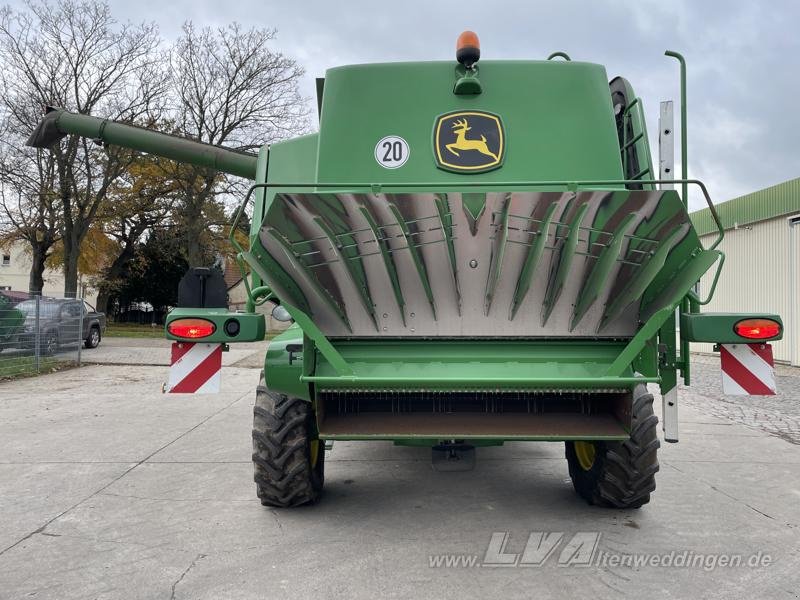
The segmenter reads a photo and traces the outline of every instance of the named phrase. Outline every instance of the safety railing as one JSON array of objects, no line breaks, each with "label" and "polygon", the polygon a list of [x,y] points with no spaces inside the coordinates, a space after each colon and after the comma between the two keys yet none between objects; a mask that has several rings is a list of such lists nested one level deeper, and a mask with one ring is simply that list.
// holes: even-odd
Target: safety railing
[{"label": "safety railing", "polygon": [[[229,235],[229,241],[239,254],[239,262],[243,277],[246,280],[241,258],[245,251],[234,235],[240,221],[255,192],[262,189],[324,189],[328,191],[335,189],[353,192],[366,190],[373,193],[380,193],[384,190],[424,189],[433,191],[438,190],[450,190],[454,188],[489,189],[508,191],[529,188],[573,192],[601,189],[613,189],[633,184],[641,185],[681,184],[698,186],[707,204],[718,231],[717,237],[707,250],[715,250],[724,237],[724,228],[706,187],[700,180],[690,179],[621,179],[617,180],[547,181],[474,182],[467,184],[456,184],[452,182],[402,183],[355,183],[351,182],[331,183],[292,183],[274,182],[258,183],[251,185],[243,201],[234,213]],[[246,285],[249,295],[251,289]],[[719,275],[718,271],[715,282]]]},{"label": "safety railing", "polygon": [[0,291],[0,380],[45,373],[80,364],[82,347],[86,342],[83,301],[79,299],[67,299]]},{"label": "safety railing", "polygon": [[[644,112],[639,97],[632,100],[624,109],[622,114],[623,142],[620,150],[623,167],[623,173],[635,181],[645,189],[651,182],[642,180],[646,175],[651,177],[654,175],[647,144]],[[631,152],[636,156],[637,172],[631,174]]]}]

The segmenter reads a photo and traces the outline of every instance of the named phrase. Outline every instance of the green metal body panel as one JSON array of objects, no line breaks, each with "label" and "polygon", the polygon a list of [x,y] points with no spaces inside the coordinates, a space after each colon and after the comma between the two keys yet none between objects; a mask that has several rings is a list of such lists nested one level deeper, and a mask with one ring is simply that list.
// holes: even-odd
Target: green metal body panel
[{"label": "green metal body panel", "polygon": [[[681,329],[681,337],[691,342],[734,343],[759,343],[780,340],[783,336],[783,324],[781,318],[776,314],[748,313],[682,313],[680,321]],[[781,326],[779,334],[771,338],[760,340],[753,340],[737,335],[733,325],[745,319],[768,319],[778,322]]]},{"label": "green metal body panel", "polygon": [[[167,316],[165,320],[165,329],[166,339],[181,341],[212,343],[252,342],[264,340],[265,334],[265,320],[263,314],[233,312],[222,309],[184,308],[175,308]],[[213,323],[215,327],[214,333],[210,336],[199,339],[184,338],[173,335],[168,329],[172,322],[185,318],[197,318],[204,319]],[[232,321],[239,323],[239,332],[235,335],[231,335],[226,332],[225,324]]]},{"label": "green metal body panel", "polygon": [[625,389],[657,378],[636,377],[629,366],[618,374],[607,375],[607,371],[625,346],[623,342],[551,340],[542,341],[520,340],[473,341],[453,340],[431,340],[414,342],[402,340],[383,340],[379,343],[367,341],[339,342],[336,348],[353,370],[353,375],[339,375],[323,356],[318,356],[315,375],[301,377],[305,381],[314,383],[321,388],[367,388],[372,387],[410,389],[494,389]]},{"label": "green metal body panel", "polygon": [[[577,435],[573,436],[561,434],[547,435],[507,435],[501,439],[493,435],[472,435],[463,439],[465,443],[476,447],[485,446],[502,446],[507,441],[561,442],[566,441],[624,441],[630,438],[627,432],[613,435],[596,434],[588,435]],[[440,435],[415,434],[408,436],[400,436],[396,434],[357,434],[337,435],[320,433],[320,439],[336,441],[393,441],[395,445],[431,447],[440,443],[446,436]]]},{"label": "green metal body panel", "polygon": [[289,362],[289,353],[286,349],[287,344],[303,345],[303,331],[298,325],[294,324],[271,340],[268,347],[265,359],[264,375],[267,386],[273,390],[310,401],[312,400],[308,383],[301,381],[303,373],[304,355],[295,354],[292,363]]},{"label": "green metal body panel", "polygon": [[[326,74],[321,116],[316,181],[323,183],[355,181],[380,182],[440,182],[452,184],[453,191],[477,181],[541,180],[575,180],[618,179],[622,177],[621,161],[605,69],[600,65],[578,62],[530,61],[486,61],[479,64],[479,75],[483,90],[479,95],[453,95],[455,71],[453,62],[394,63],[349,66],[330,69]],[[505,159],[502,168],[486,173],[467,176],[438,169],[433,158],[433,129],[436,118],[444,112],[478,109],[501,116],[507,135]],[[376,142],[387,135],[402,136],[408,143],[411,152],[403,168],[389,170],[382,168],[373,157]],[[270,168],[270,180],[287,182],[292,180]]]},{"label": "green metal body panel", "polygon": [[272,174],[271,179],[278,175],[283,181],[300,182],[316,182],[316,168],[319,134],[315,133],[276,143],[270,146],[270,159],[269,168]]},{"label": "green metal body panel", "polygon": [[[254,240],[253,235],[253,229],[255,229],[252,223],[260,223],[263,219],[265,213],[265,209],[267,194],[267,190],[263,187],[254,190],[254,199],[250,238],[250,245],[252,245]],[[271,153],[272,147],[264,145],[260,150],[257,158],[256,171],[256,180],[262,182],[266,181]],[[253,287],[256,287],[261,284],[254,280]]]}]

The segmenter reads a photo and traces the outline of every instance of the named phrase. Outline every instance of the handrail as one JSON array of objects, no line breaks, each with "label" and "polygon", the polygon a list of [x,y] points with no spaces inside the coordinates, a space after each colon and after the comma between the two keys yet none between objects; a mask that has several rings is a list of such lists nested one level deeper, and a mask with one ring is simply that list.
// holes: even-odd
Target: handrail
[{"label": "handrail", "polygon": [[[681,157],[682,169],[681,174],[682,178],[686,179],[688,170],[687,131],[687,111],[686,100],[687,94],[686,87],[686,63],[684,57],[678,52],[666,50],[664,55],[674,58],[679,61],[680,69],[681,116]],[[682,190],[684,202],[688,205],[687,188],[684,182]]]},{"label": "handrail", "polygon": [[547,58],[548,61],[553,59],[554,58],[559,57],[563,58],[567,61],[571,61],[571,60],[570,56],[566,53],[562,51],[558,51],[551,53]]},{"label": "handrail", "polygon": [[[636,97],[627,104],[622,113],[623,125],[623,143],[620,150],[624,174],[634,180],[638,180],[646,174],[653,176],[653,167],[649,151],[646,145],[646,121],[640,97]],[[628,152],[632,149],[636,155],[639,171],[631,177],[629,170]],[[645,150],[643,151],[636,145],[644,140]],[[628,130],[629,126],[633,137],[628,141]],[[647,181],[640,184],[641,189],[647,188]]]},{"label": "handrail", "polygon": [[[344,181],[340,182],[269,182],[253,184],[247,194],[262,187],[281,188],[341,188],[349,190],[360,188],[375,190],[380,193],[383,188],[488,188],[525,187],[562,187],[569,191],[598,186],[618,187],[627,184],[642,182],[629,179],[599,179],[595,180],[538,180],[516,181],[476,181],[469,183],[463,183],[454,181],[440,182],[398,182],[376,183]],[[671,179],[667,180],[653,179],[643,182],[655,184],[685,182],[690,185],[697,185],[705,190],[704,184],[698,179]]]},{"label": "handrail", "polygon": [[[465,186],[460,185],[456,187],[502,188],[507,187],[562,187],[569,191],[576,192],[582,188],[604,186],[626,186],[630,183],[659,185],[665,183],[682,183],[686,185],[698,185],[708,205],[712,217],[718,227],[718,237],[707,250],[715,250],[724,237],[724,228],[705,185],[699,180],[624,179],[618,180],[553,181],[499,182],[474,182]],[[245,251],[235,238],[236,228],[255,191],[264,188],[343,188],[347,189],[358,188],[368,189],[377,194],[383,187],[394,188],[450,188],[455,187],[452,182],[404,183],[379,184],[371,183],[282,183],[263,182],[251,185],[243,201],[234,214],[228,239],[240,255]],[[713,280],[711,292],[705,301],[700,301],[694,294],[691,298],[699,304],[709,303],[719,278],[724,260],[724,253],[721,257]],[[258,298],[252,294],[257,290],[251,290],[247,282],[245,286],[248,296],[249,304],[257,305]],[[246,282],[246,277],[243,261],[237,256],[237,263]]]},{"label": "handrail", "polygon": [[[681,116],[681,163],[682,167],[681,176],[686,179],[688,171],[687,128],[686,83],[686,63],[684,57],[678,52],[667,50],[664,55],[674,58],[679,61],[680,69]],[[689,342],[681,338],[679,361],[682,365],[682,372],[685,385],[689,385],[691,380],[690,373]],[[694,307],[690,301],[691,297],[688,293],[681,303],[681,312],[691,312]],[[688,210],[688,192],[686,183],[682,183],[682,190],[683,200]],[[715,277],[715,283],[721,271],[721,262]],[[715,245],[719,243],[724,235],[723,229]]]},{"label": "handrail", "polygon": [[690,290],[687,294],[690,298],[691,301],[697,305],[707,305],[713,297],[721,273],[722,267],[725,261],[725,253],[720,251],[720,258],[717,264],[717,268],[708,293],[704,300],[700,299],[696,292]]},{"label": "handrail", "polygon": [[[244,263],[243,255],[246,251],[235,238],[238,224],[250,200],[254,190],[268,186],[264,183],[252,184],[246,195],[244,200],[237,209],[232,220],[228,238],[233,247],[237,250],[236,262],[241,274],[247,296],[246,308],[247,312],[254,312],[256,307],[268,300],[272,295],[271,289],[267,286],[261,286],[251,289]],[[259,302],[261,295],[264,298]]]},{"label": "handrail", "polygon": [[234,214],[229,239],[236,249],[241,252],[245,251],[234,238],[236,227],[255,190],[263,188],[341,188],[351,190],[355,188],[367,189],[374,193],[380,193],[383,188],[413,189],[469,188],[501,188],[550,187],[563,188],[567,191],[575,192],[583,188],[607,186],[616,187],[630,185],[680,183],[699,187],[708,205],[710,212],[718,230],[718,237],[707,250],[714,250],[724,238],[724,228],[704,183],[695,179],[652,179],[646,180],[634,179],[614,180],[539,181],[490,182],[483,181],[464,184],[451,182],[371,183],[355,182],[315,183],[269,182],[253,184],[249,189],[242,203]]}]

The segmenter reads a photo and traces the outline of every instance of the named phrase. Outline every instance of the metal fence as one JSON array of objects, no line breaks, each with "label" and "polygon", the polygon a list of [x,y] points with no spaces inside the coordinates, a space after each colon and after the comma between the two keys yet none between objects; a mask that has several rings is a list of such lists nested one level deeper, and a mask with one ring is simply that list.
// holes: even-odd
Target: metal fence
[{"label": "metal fence", "polygon": [[53,371],[80,364],[85,335],[84,311],[83,300],[35,296],[14,292],[0,291],[0,380]]}]

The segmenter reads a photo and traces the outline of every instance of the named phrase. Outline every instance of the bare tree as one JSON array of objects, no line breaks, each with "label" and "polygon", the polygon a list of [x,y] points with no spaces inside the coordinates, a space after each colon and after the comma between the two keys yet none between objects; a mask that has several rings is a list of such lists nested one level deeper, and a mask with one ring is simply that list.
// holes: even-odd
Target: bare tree
[{"label": "bare tree", "polygon": [[[253,29],[244,30],[238,23],[217,29],[197,29],[188,21],[171,53],[172,92],[176,99],[176,127],[179,133],[203,142],[246,151],[305,131],[308,125],[307,101],[299,94],[298,83],[304,71],[295,61],[271,50],[270,44],[275,38],[275,30]],[[182,197],[178,216],[185,239],[183,244],[186,258],[191,266],[198,266],[204,263],[204,249],[213,245],[210,236],[219,234],[220,229],[206,226],[212,214],[220,214],[219,195],[241,190],[241,183],[209,169],[189,168],[182,178]]]},{"label": "bare tree", "polygon": [[0,246],[22,242],[26,244],[32,259],[29,280],[29,293],[41,294],[43,290],[45,263],[54,245],[60,240],[61,222],[61,206],[58,196],[54,193],[55,171],[55,160],[52,154],[44,151],[17,147],[7,141],[0,146],[0,214],[5,225],[0,228]]},{"label": "bare tree", "polygon": [[[111,16],[108,5],[95,0],[63,0],[56,5],[28,2],[25,10],[17,12],[7,7],[0,10],[0,59],[3,67],[0,73],[0,100],[8,116],[10,132],[24,138],[30,133],[41,116],[41,106],[52,105],[87,114],[92,112],[131,123],[149,117],[165,89],[165,76],[161,67],[164,58],[159,54],[160,39],[153,24],[117,24]],[[54,186],[61,209],[61,235],[64,251],[65,296],[77,294],[78,262],[81,245],[108,194],[110,186],[126,169],[132,159],[132,153],[116,148],[98,148],[85,138],[70,136],[52,150],[55,170]]]}]

